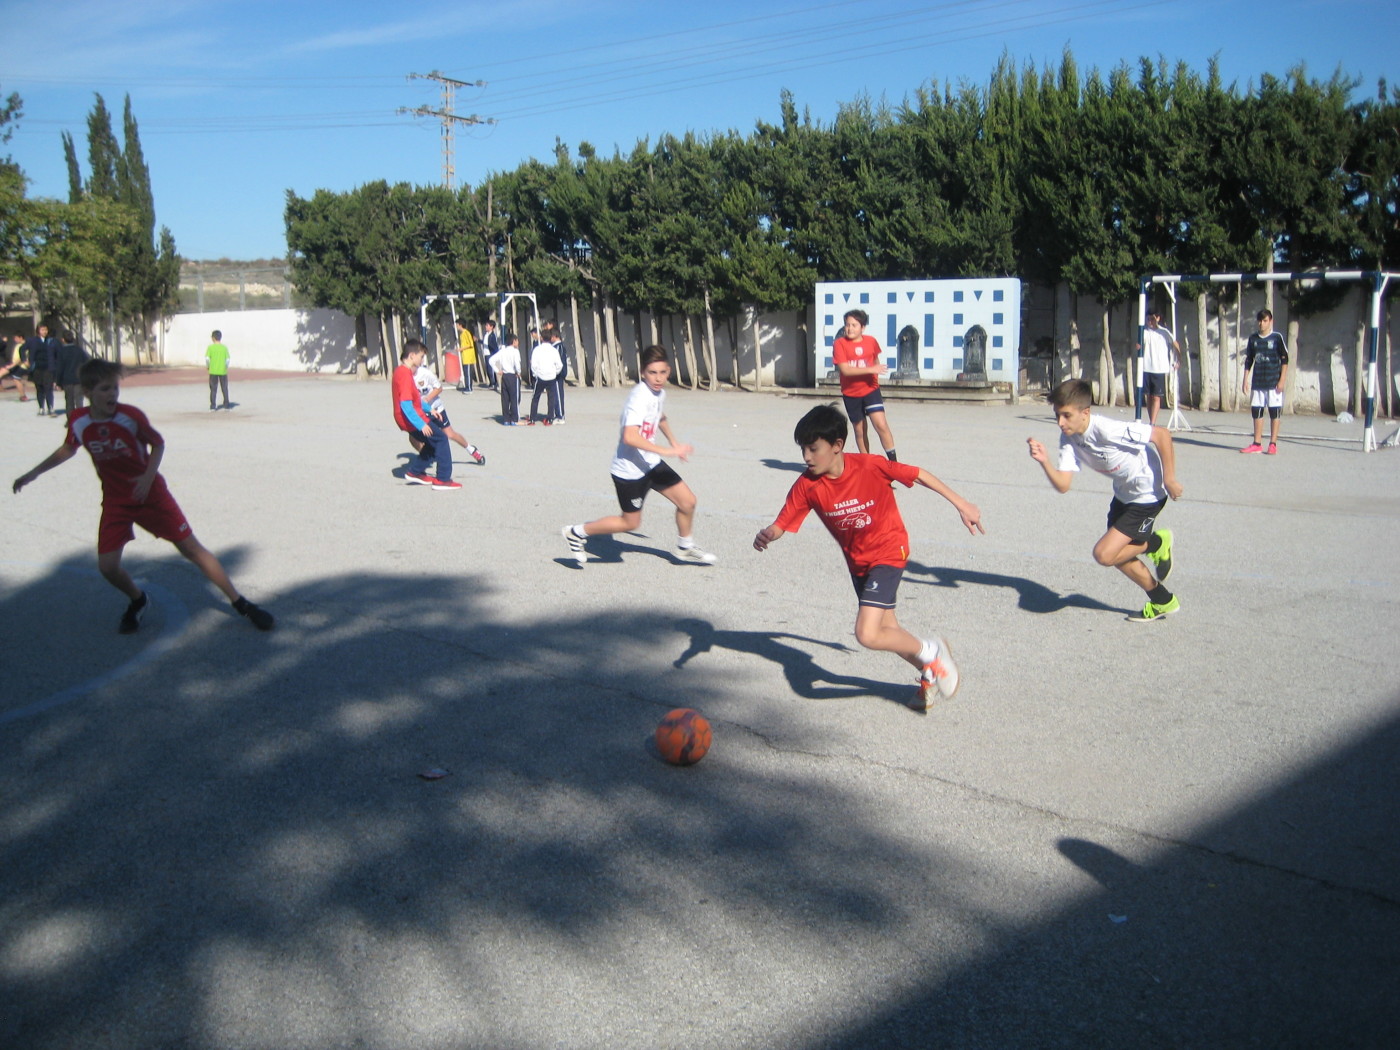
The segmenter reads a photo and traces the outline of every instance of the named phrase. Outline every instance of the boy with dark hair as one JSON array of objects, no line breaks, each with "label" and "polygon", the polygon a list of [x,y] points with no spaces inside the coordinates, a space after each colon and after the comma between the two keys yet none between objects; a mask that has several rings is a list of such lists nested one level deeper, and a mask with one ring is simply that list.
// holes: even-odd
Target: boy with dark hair
[{"label": "boy with dark hair", "polygon": [[506,334],[506,342],[493,355],[490,362],[498,381],[501,403],[502,425],[509,426],[519,426],[520,375],[521,361],[519,346],[519,337],[513,332]]},{"label": "boy with dark hair", "polygon": [[[640,525],[644,500],[653,488],[674,504],[678,537],[678,559],[695,564],[715,564],[716,557],[693,544],[692,532],[697,500],[691,489],[661,457],[671,456],[686,462],[694,449],[690,445],[677,442],[671,430],[664,410],[665,388],[671,372],[666,348],[655,344],[642,352],[640,359],[640,380],[629,395],[620,419],[620,436],[611,470],[621,514],[562,528],[561,532],[580,569],[587,560],[585,545],[587,537],[634,531]],[[669,445],[657,444],[654,439],[659,429]]]},{"label": "boy with dark hair", "polygon": [[[443,426],[431,418],[422,405],[421,396],[415,381],[415,372],[426,356],[426,346],[418,339],[409,339],[402,346],[400,365],[395,368],[391,382],[394,421],[409,436],[416,456],[404,473],[410,484],[423,485],[438,491],[454,491],[462,486],[452,480],[451,442]],[[430,452],[436,463],[436,477],[426,474]]]},{"label": "boy with dark hair", "polygon": [[897,460],[894,440],[888,424],[878,377],[890,371],[881,356],[882,352],[878,341],[864,332],[869,322],[868,313],[854,308],[844,315],[844,334],[835,339],[833,345],[833,361],[839,374],[844,406],[853,428],[859,452],[866,455],[869,451],[867,420],[875,427],[887,458],[892,461]]},{"label": "boy with dark hair", "polygon": [[752,545],[759,552],[788,532],[797,532],[809,511],[816,511],[842,551],[859,601],[854,636],[863,647],[895,653],[920,671],[919,689],[909,706],[925,711],[935,699],[952,699],[960,686],[960,676],[946,639],[937,635],[922,641],[899,625],[895,612],[897,592],[908,558],[908,536],[891,487],[896,481],[910,488],[916,482],[948,499],[971,534],[984,533],[979,510],[923,468],[865,454],[844,452],[848,433],[846,420],[834,405],[820,405],[800,419],[793,435],[802,452],[807,471],[794,483],[775,522],[757,533]]},{"label": "boy with dark hair", "polygon": [[83,406],[83,398],[80,377],[81,366],[89,359],[89,355],[78,344],[75,333],[70,330],[65,330],[57,353],[55,375],[56,385],[63,390],[65,402],[65,415],[71,417],[72,413]]},{"label": "boy with dark hair", "polygon": [[1167,372],[1178,368],[1180,347],[1173,332],[1161,325],[1161,312],[1153,307],[1148,312],[1140,346],[1142,350],[1141,366],[1143,374],[1143,396],[1148,412],[1148,422],[1154,426],[1167,389]]},{"label": "boy with dark hair", "polygon": [[[1061,433],[1057,468],[1050,465],[1047,449],[1035,438],[1028,438],[1029,455],[1040,464],[1053,487],[1062,494],[1069,491],[1073,477],[1084,465],[1111,478],[1113,487],[1106,530],[1093,549],[1097,564],[1116,568],[1145,591],[1148,599],[1142,610],[1127,617],[1132,622],[1146,622],[1161,619],[1180,610],[1179,599],[1164,585],[1172,569],[1173,533],[1168,529],[1155,529],[1156,519],[1169,497],[1178,500],[1184,490],[1176,478],[1173,442],[1169,430],[1138,421],[1120,421],[1091,415],[1092,387],[1083,379],[1069,379],[1056,386],[1050,397]],[[1139,558],[1144,555],[1154,568],[1150,570]]]},{"label": "boy with dark hair", "polygon": [[34,385],[39,415],[56,415],[54,408],[54,374],[58,345],[57,340],[51,336],[48,325],[40,323],[35,334],[25,342],[30,378]]},{"label": "boy with dark hair", "polygon": [[164,452],[164,440],[138,408],[119,402],[120,365],[94,358],[80,368],[80,382],[91,404],[70,415],[65,442],[41,463],[12,483],[15,494],[43,473],[74,457],[81,446],[90,453],[101,482],[103,493],[98,542],[98,568],[105,579],[130,599],[117,630],[124,634],[136,633],[151,601],[120,563],[124,546],[134,538],[133,524],[170,543],[224,593],[238,613],[264,632],[276,626],[272,615],[249,601],[236,590],[218,559],[195,538],[187,521],[158,471]]},{"label": "boy with dark hair", "polygon": [[221,391],[223,407],[226,411],[231,409],[228,386],[228,370],[230,358],[229,349],[222,342],[222,334],[219,329],[211,332],[211,343],[206,350],[206,360],[209,388],[210,411],[216,411],[216,394]]},{"label": "boy with dark hair", "polygon": [[1247,454],[1266,452],[1261,443],[1263,415],[1267,409],[1270,420],[1270,440],[1266,454],[1277,455],[1277,442],[1289,357],[1287,345],[1282,336],[1273,331],[1273,315],[1269,309],[1260,309],[1256,316],[1258,331],[1249,338],[1246,347],[1242,391],[1250,393],[1253,424],[1253,442],[1240,451]]}]

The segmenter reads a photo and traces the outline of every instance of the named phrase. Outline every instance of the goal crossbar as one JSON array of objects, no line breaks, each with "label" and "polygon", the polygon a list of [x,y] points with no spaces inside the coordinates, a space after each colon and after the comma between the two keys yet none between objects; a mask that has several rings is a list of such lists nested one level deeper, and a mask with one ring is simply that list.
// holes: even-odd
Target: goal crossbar
[{"label": "goal crossbar", "polygon": [[1160,274],[1146,275],[1140,278],[1137,381],[1135,403],[1135,419],[1142,419],[1144,400],[1142,361],[1144,356],[1143,336],[1146,326],[1149,295],[1153,286],[1183,283],[1262,283],[1286,281],[1347,281],[1368,282],[1371,290],[1367,344],[1367,358],[1364,379],[1364,422],[1362,452],[1376,451],[1374,421],[1377,389],[1380,334],[1384,295],[1389,282],[1400,274],[1386,271],[1346,270],[1317,270],[1319,271],[1194,274]]}]

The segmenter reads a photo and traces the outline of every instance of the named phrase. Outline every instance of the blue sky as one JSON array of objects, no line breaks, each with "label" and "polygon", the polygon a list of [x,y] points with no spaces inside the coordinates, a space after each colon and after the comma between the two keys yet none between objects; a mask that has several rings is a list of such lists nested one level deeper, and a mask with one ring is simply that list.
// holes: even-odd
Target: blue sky
[{"label": "blue sky", "polygon": [[1019,63],[1056,64],[1067,45],[1083,68],[1108,69],[1146,54],[1202,69],[1216,55],[1226,78],[1244,85],[1302,62],[1319,79],[1339,68],[1370,95],[1380,77],[1400,85],[1400,4],[1384,0],[979,0],[921,4],[902,0],[657,2],[653,0],[420,0],[413,4],[279,0],[5,0],[0,92],[22,95],[25,115],[7,149],[31,179],[30,195],[65,198],[68,186],[59,134],[70,131],[85,163],[87,114],[98,91],[113,112],[119,137],[122,99],[130,93],[153,183],[158,220],[172,229],[181,255],[194,259],[280,257],[285,251],[282,216],[286,191],[347,190],[373,179],[439,185],[443,167],[440,121],[398,114],[398,109],[441,105],[439,84],[408,76],[433,72],[486,87],[458,89],[454,112],[497,120],[455,132],[456,182],[474,185],[531,157],[551,158],[556,137],[573,147],[586,139],[603,153],[662,132],[750,130],[757,119],[775,120],[783,88],[822,122],[861,93],[896,103],[927,82],[983,84],[1003,52]]}]

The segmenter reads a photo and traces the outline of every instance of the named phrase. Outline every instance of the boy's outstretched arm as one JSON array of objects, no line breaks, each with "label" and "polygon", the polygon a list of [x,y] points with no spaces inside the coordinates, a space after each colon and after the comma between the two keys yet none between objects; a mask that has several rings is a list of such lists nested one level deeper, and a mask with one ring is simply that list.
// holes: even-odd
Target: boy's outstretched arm
[{"label": "boy's outstretched arm", "polygon": [[65,443],[34,468],[13,481],[12,491],[17,494],[25,486],[44,473],[70,459],[76,454],[77,449]]},{"label": "boy's outstretched arm", "polygon": [[1159,426],[1153,426],[1151,441],[1158,450],[1163,469],[1163,480],[1165,489],[1172,500],[1178,500],[1184,491],[1175,474],[1174,446],[1170,432],[1166,428]]},{"label": "boy's outstretched arm", "polygon": [[971,534],[985,533],[980,518],[980,508],[964,499],[925,469],[920,468],[917,482],[942,496],[952,504],[959,514],[961,521]]},{"label": "boy's outstretched arm", "polygon": [[766,549],[768,545],[785,535],[785,531],[775,523],[757,532],[753,542],[754,549],[761,552]]},{"label": "boy's outstretched arm", "polygon": [[1053,487],[1062,494],[1069,491],[1073,477],[1073,472],[1059,470],[1051,466],[1049,462],[1049,453],[1042,443],[1032,437],[1027,439],[1030,456],[1040,464]]}]

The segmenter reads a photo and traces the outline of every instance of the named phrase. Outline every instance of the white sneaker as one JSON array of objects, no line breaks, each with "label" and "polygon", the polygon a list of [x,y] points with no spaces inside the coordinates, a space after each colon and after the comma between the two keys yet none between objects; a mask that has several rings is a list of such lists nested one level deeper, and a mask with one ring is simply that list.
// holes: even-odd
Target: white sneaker
[{"label": "white sneaker", "polygon": [[583,567],[587,559],[585,547],[585,540],[574,534],[572,526],[566,526],[561,529],[561,534],[565,539],[575,560],[579,566]]},{"label": "white sneaker", "polygon": [[938,646],[938,654],[933,661],[925,665],[922,672],[916,708],[926,710],[936,701],[953,699],[960,685],[960,675],[948,644],[941,636],[934,639]]},{"label": "white sneaker", "polygon": [[718,560],[714,554],[707,552],[696,546],[685,548],[678,548],[677,555],[683,561],[699,564],[713,564]]}]

